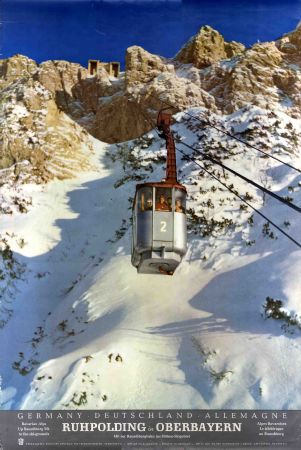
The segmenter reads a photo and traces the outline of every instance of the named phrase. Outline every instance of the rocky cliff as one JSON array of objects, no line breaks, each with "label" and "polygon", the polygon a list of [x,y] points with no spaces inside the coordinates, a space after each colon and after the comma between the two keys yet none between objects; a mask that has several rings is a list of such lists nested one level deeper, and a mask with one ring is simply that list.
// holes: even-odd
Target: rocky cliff
[{"label": "rocky cliff", "polygon": [[232,58],[243,53],[245,49],[244,45],[241,44],[234,41],[230,42],[226,42],[220,33],[209,26],[203,26],[196,35],[191,38],[187,44],[183,46],[183,47],[176,56],[175,59],[184,64],[192,64],[199,69],[207,67],[223,59],[227,59]]},{"label": "rocky cliff", "polygon": [[[109,143],[119,142],[135,138],[153,127],[157,112],[163,105],[162,100],[175,106],[174,112],[195,106],[202,107],[217,114],[232,113],[248,104],[253,104],[270,111],[282,105],[292,117],[300,117],[301,99],[300,93],[301,81],[301,28],[297,29],[274,42],[258,43],[248,49],[236,42],[226,42],[220,33],[208,26],[204,26],[171,60],[152,54],[137,46],[130,47],[127,51],[125,72],[117,78],[111,78],[103,68],[94,76],[89,75],[87,70],[79,65],[65,61],[48,61],[39,65],[27,57],[19,55],[0,61],[1,143],[0,164],[1,168],[14,167],[17,174],[20,162],[41,181],[56,177],[72,176],[72,171],[88,167],[89,135]],[[72,166],[67,162],[72,160]]]}]

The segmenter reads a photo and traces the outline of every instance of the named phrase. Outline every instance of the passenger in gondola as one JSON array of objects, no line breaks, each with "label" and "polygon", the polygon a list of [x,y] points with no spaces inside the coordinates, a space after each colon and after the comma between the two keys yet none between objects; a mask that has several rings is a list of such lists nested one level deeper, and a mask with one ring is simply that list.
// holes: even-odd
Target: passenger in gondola
[{"label": "passenger in gondola", "polygon": [[172,209],[172,198],[170,197],[167,198],[167,202],[169,209],[170,212]]},{"label": "passenger in gondola", "polygon": [[181,202],[181,199],[176,199],[175,206],[175,211],[177,212],[184,213],[184,209]]},{"label": "passenger in gondola", "polygon": [[152,210],[152,198],[153,197],[149,196],[146,201],[145,199],[145,195],[143,192],[141,195],[141,211],[147,211]]},{"label": "passenger in gondola", "polygon": [[156,204],[156,210],[159,211],[170,211],[170,208],[168,204],[164,195],[162,194],[161,193],[159,201]]},{"label": "passenger in gondola", "polygon": [[145,210],[148,211],[152,210],[152,204],[153,206],[152,198],[148,198],[146,202],[146,206]]}]

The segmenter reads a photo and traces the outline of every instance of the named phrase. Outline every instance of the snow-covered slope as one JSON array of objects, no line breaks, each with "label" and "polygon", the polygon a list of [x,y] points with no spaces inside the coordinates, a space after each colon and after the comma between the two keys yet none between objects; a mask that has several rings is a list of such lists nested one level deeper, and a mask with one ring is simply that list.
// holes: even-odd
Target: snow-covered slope
[{"label": "snow-covered slope", "polygon": [[[86,172],[71,180],[53,181],[46,185],[29,185],[21,187],[24,195],[33,199],[28,214],[17,213],[2,216],[0,226],[2,255],[6,247],[6,265],[1,268],[1,288],[5,293],[7,315],[2,307],[0,363],[1,386],[0,403],[2,409],[123,408],[301,408],[301,396],[298,392],[301,381],[301,332],[299,327],[301,250],[240,202],[237,198],[193,163],[178,156],[179,179],[188,189],[189,248],[185,258],[173,277],[138,275],[130,263],[131,221],[131,204],[137,179],[155,180],[163,177],[163,142],[152,132],[142,138],[117,145],[104,144],[92,138],[94,172]],[[198,122],[181,113],[176,116],[174,132],[190,145],[197,145],[222,159],[228,165],[281,195],[290,197],[301,206],[300,174],[259,154],[211,129],[201,129]],[[286,115],[284,107],[276,113],[249,106],[229,116],[219,116],[216,120],[228,130],[287,161],[301,167],[299,150],[300,128],[298,121]],[[296,239],[300,239],[300,216],[286,206],[257,192],[252,186],[206,162],[208,168]],[[178,148],[191,154],[191,150],[177,144]],[[192,109],[189,114],[197,115],[202,110]]]}]

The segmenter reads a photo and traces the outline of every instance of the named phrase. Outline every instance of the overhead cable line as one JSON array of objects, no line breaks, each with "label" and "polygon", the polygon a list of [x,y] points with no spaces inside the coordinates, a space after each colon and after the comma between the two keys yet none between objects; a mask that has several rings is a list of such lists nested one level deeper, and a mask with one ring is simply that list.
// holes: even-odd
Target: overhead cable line
[{"label": "overhead cable line", "polygon": [[263,186],[248,178],[231,168],[227,166],[218,160],[215,159],[209,155],[196,149],[192,146],[180,140],[175,138],[177,142],[191,149],[197,153],[205,159],[207,159],[213,163],[218,165],[235,175],[264,192],[274,198],[281,202],[287,206],[295,210],[301,214],[301,208],[294,204],[286,200]]},{"label": "overhead cable line", "polygon": [[[253,149],[263,154],[267,157],[271,158],[277,161],[282,164],[283,164],[300,173],[301,173],[301,169],[299,169],[289,163],[286,162],[273,155],[269,154],[266,152],[251,144],[236,136],[225,130],[224,130],[213,124],[207,119],[202,119],[188,112],[184,111],[182,111],[182,113],[194,119],[195,119],[204,124],[204,122],[205,122],[207,126],[213,128],[227,136],[238,141],[238,142],[242,143],[248,147]],[[157,99],[170,108],[177,109],[175,110],[179,109],[176,106],[168,104],[168,103],[158,97],[157,97],[152,94],[149,95]],[[204,114],[202,112],[198,114]]]},{"label": "overhead cable line", "polygon": [[215,175],[211,172],[207,170],[204,166],[199,163],[193,158],[189,155],[176,147],[176,150],[180,153],[185,156],[185,158],[189,160],[194,163],[207,173],[213,178],[221,184],[233,194],[246,204],[253,210],[263,218],[285,236],[294,243],[300,248],[301,248],[301,244],[297,241],[291,236],[283,230],[276,224],[265,215],[256,208],[246,200],[234,190],[232,189],[223,182]]}]

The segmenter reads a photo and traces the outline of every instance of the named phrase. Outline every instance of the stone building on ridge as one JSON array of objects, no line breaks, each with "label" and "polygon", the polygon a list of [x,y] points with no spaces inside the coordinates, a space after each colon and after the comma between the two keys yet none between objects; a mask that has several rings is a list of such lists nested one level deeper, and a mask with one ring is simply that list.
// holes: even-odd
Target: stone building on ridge
[{"label": "stone building on ridge", "polygon": [[88,69],[89,75],[93,76],[97,74],[100,68],[104,68],[108,73],[109,75],[114,77],[118,77],[120,72],[120,63],[118,62],[102,62],[98,60],[92,60],[92,59],[88,61]]}]

